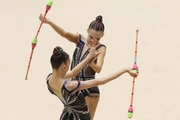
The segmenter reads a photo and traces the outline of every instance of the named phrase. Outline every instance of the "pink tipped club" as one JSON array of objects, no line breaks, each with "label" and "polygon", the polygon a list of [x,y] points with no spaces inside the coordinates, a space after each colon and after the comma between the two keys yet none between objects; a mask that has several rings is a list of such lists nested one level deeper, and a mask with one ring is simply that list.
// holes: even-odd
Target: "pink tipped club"
[{"label": "pink tipped club", "polygon": [[[128,118],[132,118],[133,112],[133,101],[134,93],[135,81],[135,77],[133,77],[132,88],[131,98],[130,101],[130,106],[128,110]],[[133,64],[132,70],[136,70],[135,71],[138,69],[137,64],[137,54],[138,40],[138,34],[139,30],[136,30],[136,36],[135,49],[134,62],[134,66]]]},{"label": "pink tipped club", "polygon": [[[35,38],[33,38],[31,46],[32,46],[32,51],[31,49],[30,57],[27,70],[25,80],[27,80],[30,66],[32,57],[34,50],[34,49],[36,46],[37,42],[37,38],[39,33],[42,26],[42,22],[41,22],[37,32]],[[47,2],[49,3],[46,5],[46,9],[44,14],[44,18],[45,18],[52,5],[52,1],[51,0]]]}]

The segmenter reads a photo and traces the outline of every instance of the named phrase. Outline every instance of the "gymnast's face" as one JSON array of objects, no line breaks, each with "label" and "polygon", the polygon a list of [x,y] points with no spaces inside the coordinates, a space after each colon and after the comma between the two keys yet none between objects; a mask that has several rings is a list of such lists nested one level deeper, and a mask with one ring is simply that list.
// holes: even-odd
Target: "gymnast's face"
[{"label": "gymnast's face", "polygon": [[92,29],[88,29],[87,31],[88,35],[87,38],[87,42],[90,46],[94,46],[98,44],[101,38],[103,37],[104,33],[101,31],[97,31]]}]

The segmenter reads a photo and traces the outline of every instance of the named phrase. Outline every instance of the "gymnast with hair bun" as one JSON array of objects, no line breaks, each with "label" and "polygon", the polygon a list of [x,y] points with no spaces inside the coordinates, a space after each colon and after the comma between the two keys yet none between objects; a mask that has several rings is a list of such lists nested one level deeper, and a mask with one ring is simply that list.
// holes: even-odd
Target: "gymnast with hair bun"
[{"label": "gymnast with hair bun", "polygon": [[87,44],[89,48],[87,56],[77,65],[72,69],[69,72],[70,64],[70,58],[68,54],[60,47],[58,46],[54,48],[50,61],[52,68],[52,73],[47,76],[47,86],[50,92],[59,98],[60,100],[64,105],[64,107],[62,113],[60,117],[60,120],[91,120],[91,117],[89,109],[87,105],[83,91],[83,90],[97,86],[106,84],[107,83],[119,77],[123,74],[125,73],[129,73],[129,75],[133,77],[137,77],[138,73],[138,70],[136,73],[132,71],[132,68],[128,67],[126,67],[115,72],[105,77],[101,78],[95,78],[90,80],[82,81],[80,79],[72,80],[71,79],[78,75],[86,65],[90,63],[96,59],[101,53],[97,51],[98,43],[96,46],[92,47],[91,46]]}]

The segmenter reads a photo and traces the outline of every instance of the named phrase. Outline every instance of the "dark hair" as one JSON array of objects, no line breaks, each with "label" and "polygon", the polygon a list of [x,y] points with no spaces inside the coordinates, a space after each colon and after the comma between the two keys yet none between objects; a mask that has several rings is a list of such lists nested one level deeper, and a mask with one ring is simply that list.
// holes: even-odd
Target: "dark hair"
[{"label": "dark hair", "polygon": [[52,68],[57,70],[60,66],[62,63],[66,63],[69,58],[69,56],[66,52],[65,53],[61,47],[58,46],[54,48],[53,53],[50,60]]},{"label": "dark hair", "polygon": [[90,29],[97,30],[95,31],[100,31],[104,32],[105,28],[104,23],[103,25],[102,19],[103,19],[101,15],[97,16],[95,20],[90,23],[89,28]]}]

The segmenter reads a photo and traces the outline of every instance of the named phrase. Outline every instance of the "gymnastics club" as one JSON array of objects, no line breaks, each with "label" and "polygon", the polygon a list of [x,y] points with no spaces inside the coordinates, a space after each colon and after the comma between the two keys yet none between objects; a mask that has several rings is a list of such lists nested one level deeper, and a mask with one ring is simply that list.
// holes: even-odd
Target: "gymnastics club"
[{"label": "gymnastics club", "polygon": [[[34,50],[34,49],[36,46],[37,42],[37,38],[39,33],[42,26],[42,21],[41,23],[36,34],[35,38],[33,38],[32,42],[31,46],[32,44],[32,48],[29,61],[27,70],[25,80],[27,80],[29,70],[31,62],[32,57]],[[44,14],[44,18],[45,18],[52,5],[53,1],[52,3],[52,0],[49,0],[46,6],[46,9]]]},{"label": "gymnastics club", "polygon": [[[135,77],[133,77],[132,90],[130,104],[130,106],[128,110],[128,118],[132,118],[133,114],[133,99],[134,91],[135,81]],[[138,40],[138,34],[139,30],[136,30],[136,38],[135,47],[135,51],[134,64],[132,68],[133,72],[135,72],[136,73],[138,68],[137,65],[137,54]]]}]

